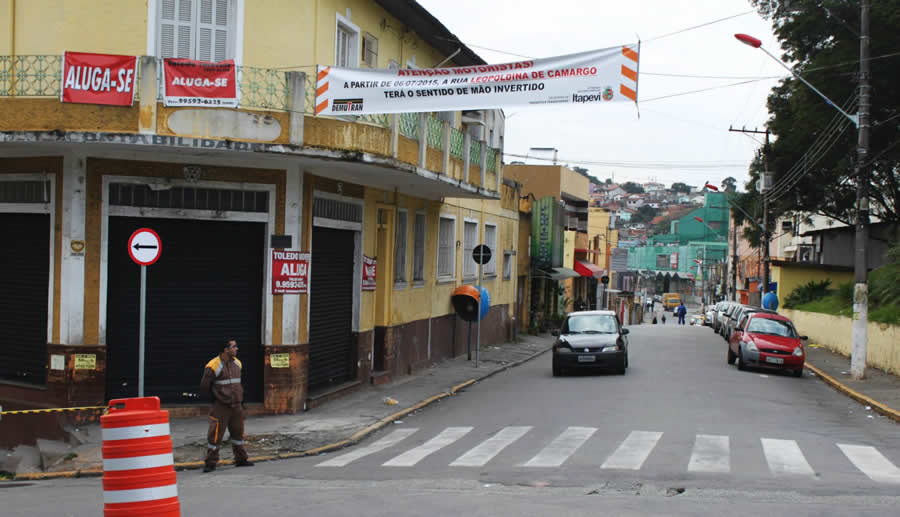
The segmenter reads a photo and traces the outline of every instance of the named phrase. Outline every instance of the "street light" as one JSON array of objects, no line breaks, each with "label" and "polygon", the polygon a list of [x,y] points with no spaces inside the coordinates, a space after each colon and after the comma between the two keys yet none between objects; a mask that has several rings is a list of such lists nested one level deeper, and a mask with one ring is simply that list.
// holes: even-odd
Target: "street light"
[{"label": "street light", "polygon": [[853,122],[856,127],[859,127],[859,116],[849,114],[842,109],[811,84],[795,72],[788,66],[762,46],[761,40],[746,34],[739,33],[734,35],[736,39],[749,46],[761,50],[786,69],[796,78],[802,82],[820,96],[828,104],[837,109],[840,113]]},{"label": "street light", "polygon": [[847,113],[789,67],[762,47],[762,41],[746,34],[735,34],[736,39],[749,46],[760,49],[785,68],[796,78],[815,92],[829,104],[854,123],[858,131],[857,154],[854,173],[857,183],[855,234],[853,327],[852,332],[851,365],[850,369],[852,378],[858,380],[864,378],[866,365],[868,313],[867,256],[869,213],[868,188],[869,180],[867,170],[864,166],[868,158],[869,143],[871,99],[870,58],[870,19],[871,11],[870,0],[861,0],[860,11],[859,107],[856,116]]}]

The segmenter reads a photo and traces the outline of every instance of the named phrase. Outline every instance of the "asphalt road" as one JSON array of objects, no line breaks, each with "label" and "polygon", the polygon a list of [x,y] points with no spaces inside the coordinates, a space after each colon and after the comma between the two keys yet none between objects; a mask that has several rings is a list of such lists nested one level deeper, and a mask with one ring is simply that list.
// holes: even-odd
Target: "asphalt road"
[{"label": "asphalt road", "polygon": [[[409,417],[352,448],[326,455],[257,465],[252,469],[224,468],[210,476],[194,471],[179,473],[179,489],[185,515],[253,515],[257,517],[292,515],[597,515],[675,515],[900,515],[900,426],[856,404],[809,375],[801,379],[763,371],[741,372],[726,363],[726,343],[707,328],[674,325],[670,318],[668,325],[632,326],[628,374],[595,374],[553,378],[549,354],[499,375]],[[102,511],[102,491],[98,479],[50,481],[22,487],[0,488],[4,515],[99,515]]]}]

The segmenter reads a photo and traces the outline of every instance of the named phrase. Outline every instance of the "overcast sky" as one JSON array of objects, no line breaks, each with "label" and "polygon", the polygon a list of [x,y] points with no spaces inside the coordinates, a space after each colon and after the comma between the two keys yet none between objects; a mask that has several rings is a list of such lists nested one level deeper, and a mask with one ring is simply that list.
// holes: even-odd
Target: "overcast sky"
[{"label": "overcast sky", "polygon": [[[601,180],[613,176],[617,182],[656,180],[669,185],[677,180],[700,186],[705,179],[718,185],[726,176],[736,177],[742,190],[749,164],[764,138],[755,134],[756,141],[741,134],[728,132],[729,126],[762,129],[767,118],[766,97],[778,79],[771,79],[657,100],[652,99],[689,91],[726,85],[759,77],[784,76],[787,72],[762,52],[739,43],[733,36],[738,31],[756,36],[775,56],[781,53],[770,24],[755,12],[656,40],[662,35],[753,10],[748,0],[633,0],[625,1],[589,0],[419,0],[432,14],[489,63],[517,61],[523,58],[488,50],[484,47],[529,57],[546,57],[634,43],[641,38],[639,98],[640,119],[633,103],[612,103],[586,107],[563,106],[507,109],[505,152],[525,155],[531,147],[556,147],[561,162],[576,166],[581,160],[605,163],[582,165]],[[673,77],[653,74],[676,74],[696,76],[723,76],[727,79]],[[518,159],[507,155],[505,163]],[[661,169],[646,165],[660,163]]]}]

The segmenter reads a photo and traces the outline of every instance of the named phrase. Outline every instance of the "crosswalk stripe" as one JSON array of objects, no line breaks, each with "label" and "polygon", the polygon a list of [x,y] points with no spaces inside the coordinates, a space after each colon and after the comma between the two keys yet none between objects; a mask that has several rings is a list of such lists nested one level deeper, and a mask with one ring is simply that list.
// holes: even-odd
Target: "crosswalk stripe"
[{"label": "crosswalk stripe", "polygon": [[644,462],[652,451],[663,434],[662,432],[632,431],[629,435],[620,445],[614,453],[608,457],[601,467],[604,469],[615,469],[636,470],[640,469]]},{"label": "crosswalk stripe", "polygon": [[874,481],[879,482],[900,484],[900,470],[875,448],[870,446],[864,446],[841,444],[837,444],[841,450],[856,467]]},{"label": "crosswalk stripe", "polygon": [[597,431],[597,428],[589,427],[569,427],[534,457],[523,465],[527,467],[557,467],[561,465],[583,444]]},{"label": "crosswalk stripe", "polygon": [[402,428],[394,431],[388,435],[370,445],[333,458],[316,465],[318,467],[342,467],[356,460],[381,451],[391,447],[395,445],[416,432],[419,428]]},{"label": "crosswalk stripe", "polygon": [[411,449],[384,463],[383,466],[396,467],[404,467],[413,466],[426,457],[435,452],[453,443],[461,438],[471,431],[474,427],[448,427],[438,435],[418,447]]},{"label": "crosswalk stripe", "polygon": [[782,475],[798,475],[813,476],[814,472],[803,454],[796,441],[775,439],[761,438],[765,456],[772,474],[777,476]]},{"label": "crosswalk stripe", "polygon": [[529,426],[512,426],[505,428],[455,460],[449,466],[462,466],[475,467],[484,465],[493,458],[505,448],[526,434],[533,427]]},{"label": "crosswalk stripe", "polygon": [[695,472],[704,472],[725,473],[730,472],[730,449],[728,436],[710,435],[701,435],[696,435],[694,448],[690,460],[688,467],[688,471]]}]

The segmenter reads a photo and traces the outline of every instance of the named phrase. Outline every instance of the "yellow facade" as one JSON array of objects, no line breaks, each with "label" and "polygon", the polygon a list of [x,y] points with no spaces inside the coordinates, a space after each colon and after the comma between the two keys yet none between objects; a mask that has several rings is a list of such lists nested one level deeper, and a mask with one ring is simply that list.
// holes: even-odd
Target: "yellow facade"
[{"label": "yellow facade", "polygon": [[788,268],[772,265],[771,270],[772,282],[776,282],[779,307],[783,307],[784,301],[796,288],[813,281],[818,282],[830,279],[832,288],[835,288],[843,283],[852,282],[854,277],[852,271],[827,271],[817,268],[796,267],[792,266]]}]

